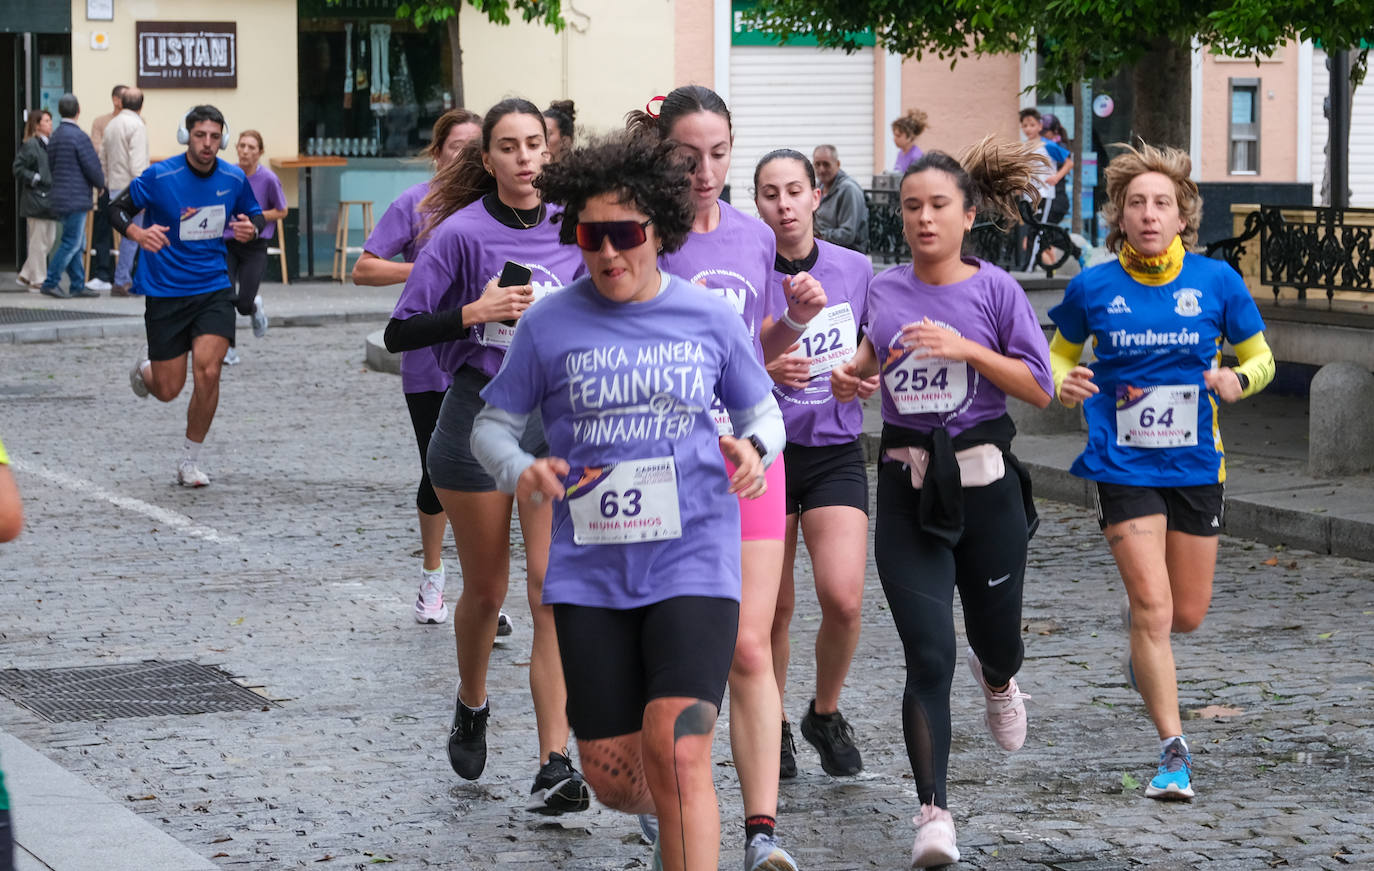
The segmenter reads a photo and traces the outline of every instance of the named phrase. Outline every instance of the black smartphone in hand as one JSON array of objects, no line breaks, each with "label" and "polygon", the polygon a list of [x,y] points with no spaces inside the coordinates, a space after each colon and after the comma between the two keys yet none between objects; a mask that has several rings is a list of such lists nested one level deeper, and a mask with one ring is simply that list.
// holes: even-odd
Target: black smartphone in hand
[{"label": "black smartphone in hand", "polygon": [[[517,263],[507,260],[504,265],[502,272],[498,280],[498,286],[503,287],[529,285],[532,274],[529,268]],[[517,320],[506,320],[501,322],[506,326],[515,327]]]}]

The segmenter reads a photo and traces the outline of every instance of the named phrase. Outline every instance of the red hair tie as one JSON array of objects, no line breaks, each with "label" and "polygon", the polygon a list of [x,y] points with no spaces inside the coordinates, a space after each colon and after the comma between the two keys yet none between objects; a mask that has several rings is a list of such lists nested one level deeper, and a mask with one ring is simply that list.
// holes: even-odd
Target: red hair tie
[{"label": "red hair tie", "polygon": [[655,102],[661,103],[666,100],[666,96],[660,95],[651,98],[645,105],[645,112],[651,117],[655,119],[659,118],[659,113],[654,111],[651,107]]}]

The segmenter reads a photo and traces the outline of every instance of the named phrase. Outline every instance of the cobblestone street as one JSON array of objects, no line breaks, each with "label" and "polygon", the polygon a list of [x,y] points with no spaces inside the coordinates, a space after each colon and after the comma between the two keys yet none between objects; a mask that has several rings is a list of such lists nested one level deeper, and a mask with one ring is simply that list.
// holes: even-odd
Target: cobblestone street
[{"label": "cobblestone street", "polygon": [[[563,818],[536,817],[523,809],[536,766],[533,716],[526,684],[530,631],[519,548],[508,603],[517,632],[493,657],[489,762],[480,782],[466,783],[451,772],[443,750],[457,677],[451,626],[418,627],[410,616],[419,567],[414,498],[418,460],[398,378],[364,368],[364,336],[376,323],[273,330],[263,341],[241,332],[242,365],[225,369],[219,409],[202,458],[214,484],[194,492],[175,485],[188,394],[170,405],[133,397],[126,376],[141,339],[0,346],[0,428],[25,500],[27,531],[0,552],[0,668],[45,668],[179,659],[219,666],[280,703],[261,711],[52,724],[0,697],[0,727],[224,869],[355,868],[386,861],[394,868],[543,868],[632,871],[651,862],[633,818],[600,808]],[[1094,519],[1084,509],[1043,501],[1027,579],[1023,689],[1030,694],[1030,738],[1015,755],[998,750],[983,725],[981,697],[961,661],[955,677],[950,799],[966,869],[1325,869],[1374,867],[1374,564],[1223,538],[1212,613],[1200,631],[1174,643],[1199,796],[1192,804],[1163,805],[1143,797],[1159,746],[1139,698],[1121,680],[1120,583]],[[800,777],[783,785],[779,835],[805,871],[906,868],[917,802],[900,730],[901,650],[870,561],[863,635],[842,703],[864,755],[865,773],[850,780],[829,778],[808,744],[799,748]],[[813,591],[800,579],[787,712],[799,720],[810,697],[812,640],[820,618]],[[743,838],[738,787],[729,758],[726,706],[715,742],[725,868],[739,868]],[[462,583],[448,554],[450,599]]]}]

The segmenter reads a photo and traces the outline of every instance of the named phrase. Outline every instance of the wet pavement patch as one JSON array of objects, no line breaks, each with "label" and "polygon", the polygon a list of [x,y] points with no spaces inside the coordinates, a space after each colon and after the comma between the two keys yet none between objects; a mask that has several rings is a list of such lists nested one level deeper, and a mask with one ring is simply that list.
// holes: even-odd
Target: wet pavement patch
[{"label": "wet pavement patch", "polygon": [[91,721],[150,716],[187,715],[240,710],[264,710],[275,703],[234,681],[227,672],[188,661],[148,661],[140,663],[45,669],[0,669],[0,694],[51,722]]}]

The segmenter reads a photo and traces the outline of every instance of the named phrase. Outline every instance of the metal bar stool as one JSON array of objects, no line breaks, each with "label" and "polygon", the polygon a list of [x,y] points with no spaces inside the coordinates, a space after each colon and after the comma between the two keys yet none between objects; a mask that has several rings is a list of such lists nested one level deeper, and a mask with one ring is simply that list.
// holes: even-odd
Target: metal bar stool
[{"label": "metal bar stool", "polygon": [[348,274],[348,254],[361,254],[364,250],[362,246],[348,246],[351,207],[361,206],[364,239],[371,234],[373,228],[372,209],[372,201],[340,200],[332,273],[333,280],[343,282]]},{"label": "metal bar stool", "polygon": [[282,284],[289,284],[289,280],[285,247],[285,237],[283,219],[279,218],[275,221],[276,229],[274,238],[269,241],[269,246],[266,250],[267,256],[278,255],[280,259],[280,267]]}]

